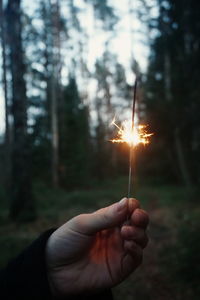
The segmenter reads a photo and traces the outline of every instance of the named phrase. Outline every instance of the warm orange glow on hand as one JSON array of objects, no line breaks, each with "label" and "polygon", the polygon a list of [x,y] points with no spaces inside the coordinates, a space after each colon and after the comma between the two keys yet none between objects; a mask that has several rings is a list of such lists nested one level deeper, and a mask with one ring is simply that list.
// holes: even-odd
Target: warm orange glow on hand
[{"label": "warm orange glow on hand", "polygon": [[147,129],[147,125],[136,125],[132,126],[132,122],[127,120],[123,121],[121,127],[119,126],[115,123],[115,119],[114,118],[111,124],[112,125],[114,125],[118,130],[117,136],[116,138],[111,140],[111,142],[116,143],[126,143],[130,146],[136,146],[140,144],[147,145],[145,144],[149,144],[149,138],[154,134],[152,133],[148,133]]}]

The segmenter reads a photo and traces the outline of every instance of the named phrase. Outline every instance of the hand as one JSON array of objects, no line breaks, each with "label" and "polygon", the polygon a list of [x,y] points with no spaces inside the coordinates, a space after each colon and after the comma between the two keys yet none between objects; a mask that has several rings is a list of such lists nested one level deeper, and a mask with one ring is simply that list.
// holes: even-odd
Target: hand
[{"label": "hand", "polygon": [[[130,199],[124,198],[119,202],[90,214],[82,214],[73,218],[62,226],[52,234],[47,243],[46,256],[48,275],[50,286],[54,296],[58,296],[91,292],[97,290],[111,287],[119,283],[137,268],[141,264],[142,260],[143,248],[147,245],[148,239],[145,230],[148,223],[148,217],[147,213],[139,208],[139,202],[135,199]],[[126,221],[129,215],[129,222]]]}]

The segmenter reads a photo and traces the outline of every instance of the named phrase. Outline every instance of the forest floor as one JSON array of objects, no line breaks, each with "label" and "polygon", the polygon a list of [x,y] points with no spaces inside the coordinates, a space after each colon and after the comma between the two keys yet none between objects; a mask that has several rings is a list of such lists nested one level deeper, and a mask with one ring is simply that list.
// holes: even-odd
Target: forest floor
[{"label": "forest floor", "polygon": [[[135,186],[135,196],[141,201],[142,207],[148,211],[150,215],[150,223],[149,230],[150,242],[145,252],[143,265],[125,281],[113,290],[115,300],[132,300],[136,299],[143,300],[184,300],[188,299],[193,300],[200,299],[200,290],[199,286],[200,270],[200,241],[199,237],[200,227],[199,216],[200,218],[200,203],[196,189],[191,192],[180,186],[160,185],[145,185],[140,183]],[[37,199],[38,217],[36,221],[24,224],[18,224],[10,222],[7,216],[8,210],[6,196],[0,188],[1,205],[0,206],[0,267],[3,267],[9,259],[18,253],[42,232],[49,228],[58,226],[73,216],[83,212],[89,212],[108,205],[118,200],[126,195],[127,183],[127,178],[119,178],[119,179],[103,183],[91,189],[70,192],[60,189],[51,189],[41,183],[35,183],[34,187],[35,197]]]}]

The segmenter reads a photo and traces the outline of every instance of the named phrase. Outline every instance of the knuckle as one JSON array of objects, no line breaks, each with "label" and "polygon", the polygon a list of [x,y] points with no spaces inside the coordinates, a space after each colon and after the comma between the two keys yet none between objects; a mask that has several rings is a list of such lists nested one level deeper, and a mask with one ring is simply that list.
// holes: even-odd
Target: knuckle
[{"label": "knuckle", "polygon": [[80,214],[78,215],[72,219],[71,218],[72,224],[74,224],[78,226],[84,226],[87,220],[87,216],[89,215],[86,214]]}]

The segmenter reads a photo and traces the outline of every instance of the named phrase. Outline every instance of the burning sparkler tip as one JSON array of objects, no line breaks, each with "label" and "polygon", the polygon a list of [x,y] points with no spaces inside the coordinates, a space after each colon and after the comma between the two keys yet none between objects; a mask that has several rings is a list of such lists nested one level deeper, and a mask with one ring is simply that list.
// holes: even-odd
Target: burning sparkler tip
[{"label": "burning sparkler tip", "polygon": [[149,139],[151,135],[152,137],[152,133],[148,133],[146,127],[147,129],[147,125],[140,125],[136,126],[136,123],[133,127],[132,124],[132,122],[126,120],[123,122],[121,127],[116,124],[115,119],[112,121],[112,125],[114,125],[118,130],[117,136],[116,138],[111,140],[111,142],[116,143],[125,143],[129,144],[130,147],[139,145],[137,144],[142,144],[144,145],[149,144]]}]

